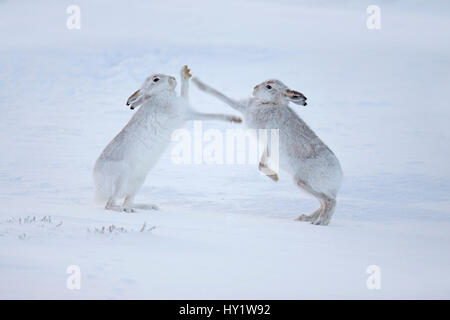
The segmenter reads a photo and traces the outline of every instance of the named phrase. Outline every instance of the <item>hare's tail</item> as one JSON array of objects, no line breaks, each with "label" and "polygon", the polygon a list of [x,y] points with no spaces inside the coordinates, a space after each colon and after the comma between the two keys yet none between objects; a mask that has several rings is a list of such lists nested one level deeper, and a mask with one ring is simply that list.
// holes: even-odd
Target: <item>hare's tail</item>
[{"label": "hare's tail", "polygon": [[99,204],[101,204],[108,200],[108,197],[103,193],[95,186],[94,187],[94,194],[93,199],[94,203]]},{"label": "hare's tail", "polygon": [[108,198],[107,191],[106,193],[103,187],[102,189],[102,184],[99,180],[94,173],[94,192],[93,199],[94,203],[99,204],[103,203],[108,200],[109,196]]},{"label": "hare's tail", "polygon": [[94,196],[93,198],[94,202],[98,204],[103,203],[108,200],[112,192],[111,188],[107,187],[111,185],[107,180],[108,180],[106,176],[99,171],[96,166],[93,173],[94,191]]}]

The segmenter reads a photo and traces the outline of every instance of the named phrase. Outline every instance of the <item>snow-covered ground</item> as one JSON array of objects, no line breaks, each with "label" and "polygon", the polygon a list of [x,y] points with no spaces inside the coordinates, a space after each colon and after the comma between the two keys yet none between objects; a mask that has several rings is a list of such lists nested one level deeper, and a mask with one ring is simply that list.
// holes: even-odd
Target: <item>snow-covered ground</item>
[{"label": "snow-covered ground", "polygon": [[[21,298],[174,298],[178,299],[219,298],[291,299],[304,298],[450,298],[450,141],[448,92],[450,88],[450,4],[446,1],[293,1],[134,1],[0,1],[0,299]],[[150,174],[137,200],[159,204],[160,211],[121,214],[107,211],[92,202],[92,167],[99,153],[134,113],[124,105],[128,96],[138,88],[147,75],[158,72],[175,75],[183,64],[189,64],[193,74],[235,97],[248,97],[254,85],[268,78],[278,78],[308,97],[308,107],[292,106],[340,158],[345,177],[334,218],[327,228],[294,221],[299,214],[315,210],[317,202],[299,191],[288,176],[281,174],[278,184],[259,174],[255,165],[176,165],[170,159],[170,148]],[[191,104],[201,111],[235,113],[232,109],[191,87]],[[67,8],[71,3],[81,7],[81,30],[70,30],[66,28]],[[381,30],[368,30],[366,7],[374,3],[381,8]],[[81,290],[69,290],[66,284],[69,265],[79,265],[81,272]],[[369,265],[378,265],[381,271],[381,290],[369,290],[366,285]],[[204,128],[240,128],[237,124],[203,123]]]}]

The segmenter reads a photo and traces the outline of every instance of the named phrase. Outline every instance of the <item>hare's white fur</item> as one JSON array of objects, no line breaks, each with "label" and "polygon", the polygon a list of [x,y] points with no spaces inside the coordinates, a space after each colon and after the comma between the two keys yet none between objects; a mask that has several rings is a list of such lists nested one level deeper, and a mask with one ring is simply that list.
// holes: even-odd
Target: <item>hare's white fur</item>
[{"label": "hare's white fur", "polygon": [[[243,113],[243,117],[247,126],[256,129],[279,129],[279,167],[293,176],[295,182],[298,186],[318,199],[321,205],[319,209],[310,215],[301,215],[297,220],[310,221],[315,224],[324,225],[328,224],[335,209],[336,203],[336,196],[342,182],[342,171],[338,160],[334,154],[309,127],[288,105],[291,102],[302,105],[306,105],[306,97],[298,91],[291,90],[279,80],[268,80],[256,86],[253,92],[253,97],[245,100],[236,101],[194,78],[193,81],[201,90],[213,95]],[[269,168],[267,159],[271,151],[268,145],[260,161],[259,169],[275,181],[279,180],[275,171]]]},{"label": "hare's white fur", "polygon": [[[180,98],[175,94],[176,81],[174,77],[158,74],[153,75],[146,80],[140,89],[129,98],[127,104],[131,105],[131,109],[141,105],[137,111],[126,125],[106,147],[96,161],[93,173],[96,201],[107,201],[105,208],[118,211],[132,212],[136,209],[157,209],[155,205],[139,205],[134,203],[134,197],[142,186],[150,169],[154,166],[170,142],[171,135],[174,129],[181,127],[188,120],[216,120],[240,122],[239,118],[231,116],[218,114],[206,114],[195,112],[188,103],[188,82],[190,77],[189,70],[185,65],[181,71],[182,88]],[[117,200],[124,198],[123,205],[116,205]]]}]

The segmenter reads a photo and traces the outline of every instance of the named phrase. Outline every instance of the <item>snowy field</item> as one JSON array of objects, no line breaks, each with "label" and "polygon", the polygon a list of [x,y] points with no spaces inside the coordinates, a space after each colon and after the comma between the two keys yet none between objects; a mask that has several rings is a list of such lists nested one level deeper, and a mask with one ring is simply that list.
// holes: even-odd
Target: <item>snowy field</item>
[{"label": "snowy field", "polygon": [[[190,1],[2,1],[0,10],[0,298],[89,299],[244,299],[355,298],[359,299],[450,298],[450,105],[450,3],[446,1],[272,1],[266,0]],[[123,214],[107,211],[93,202],[92,168],[100,152],[134,113],[124,103],[148,75],[159,72],[176,76],[182,64],[188,64],[194,75],[236,98],[249,96],[254,85],[268,78],[277,78],[308,96],[308,107],[291,106],[338,155],[345,177],[333,221],[327,227],[293,221],[298,215],[316,210],[317,202],[297,189],[289,176],[281,173],[278,184],[261,175],[255,165],[175,165],[170,158],[171,147],[150,174],[137,200],[157,204],[161,210]],[[203,112],[238,113],[191,85],[191,104]],[[381,8],[381,30],[368,30],[366,7],[374,3]],[[73,3],[81,8],[81,30],[68,30],[66,8]],[[81,289],[68,290],[66,269],[72,265],[80,266]],[[366,284],[370,264],[380,268],[381,289],[369,290]],[[238,124],[207,122],[203,128],[240,128]]]}]

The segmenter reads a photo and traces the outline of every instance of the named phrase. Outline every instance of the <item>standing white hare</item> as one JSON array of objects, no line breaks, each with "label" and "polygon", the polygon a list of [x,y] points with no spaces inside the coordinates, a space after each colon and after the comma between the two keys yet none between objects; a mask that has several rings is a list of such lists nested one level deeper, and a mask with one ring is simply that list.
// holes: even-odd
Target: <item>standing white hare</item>
[{"label": "standing white hare", "polygon": [[[188,67],[184,66],[181,70],[181,97],[177,96],[175,90],[177,82],[174,77],[161,74],[155,74],[145,80],[141,88],[131,95],[127,102],[131,109],[141,106],[126,125],[106,147],[96,161],[93,173],[95,193],[95,198],[100,201],[106,201],[105,209],[128,212],[133,212],[137,209],[158,209],[154,204],[134,204],[135,196],[142,186],[150,169],[154,166],[170,142],[172,132],[183,125],[187,120],[218,120],[234,122],[241,122],[240,118],[228,115],[199,113],[191,109],[188,100],[188,88],[190,75]],[[124,198],[123,205],[118,205],[117,200]]]},{"label": "standing white hare", "polygon": [[[294,111],[288,106],[289,101],[306,107],[306,98],[302,93],[291,90],[279,80],[268,80],[254,87],[253,97],[242,101],[236,101],[194,78],[191,80],[202,90],[216,97],[235,109],[243,113],[247,126],[254,129],[279,129],[279,167],[293,176],[295,182],[298,186],[318,199],[321,207],[310,215],[302,215],[296,220],[307,221],[317,225],[328,225],[336,206],[336,196],[342,182],[342,171],[338,160],[334,154]],[[276,182],[278,178],[277,173],[268,167],[268,158],[271,153],[270,146],[266,146],[259,165],[259,170]]]}]

